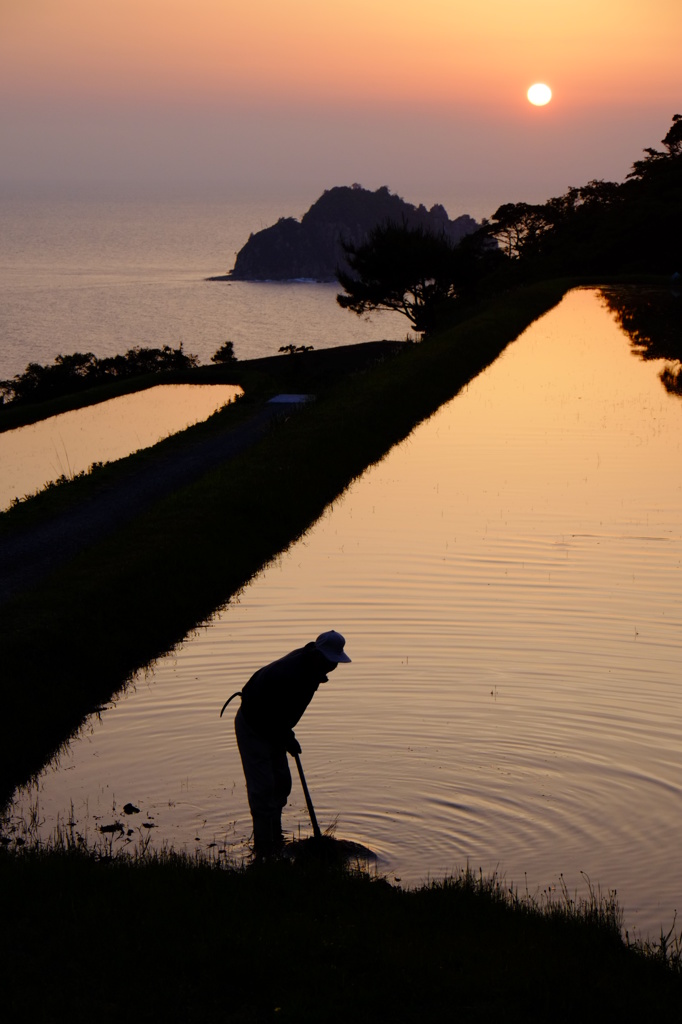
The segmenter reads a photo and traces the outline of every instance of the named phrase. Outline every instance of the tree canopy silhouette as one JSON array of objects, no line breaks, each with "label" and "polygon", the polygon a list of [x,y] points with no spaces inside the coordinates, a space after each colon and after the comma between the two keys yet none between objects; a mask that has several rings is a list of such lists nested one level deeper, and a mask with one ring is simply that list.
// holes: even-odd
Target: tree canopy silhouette
[{"label": "tree canopy silhouette", "polygon": [[108,382],[171,370],[187,370],[198,365],[198,357],[184,352],[181,344],[176,350],[165,344],[162,348],[133,347],[124,354],[99,359],[91,352],[55,356],[53,364],[29,363],[24,373],[7,380],[0,380],[0,403],[24,403],[39,402],[88,389]]},{"label": "tree canopy silhouette", "polygon": [[346,293],[337,295],[338,304],[361,315],[382,309],[402,312],[418,333],[428,333],[447,322],[461,301],[478,298],[518,283],[566,274],[669,273],[682,270],[682,257],[679,240],[682,235],[682,115],[676,114],[659,150],[648,147],[622,183],[594,179],[542,204],[504,203],[487,222],[456,244],[442,234],[434,234],[410,223],[385,222],[371,230],[363,243],[347,241],[342,245],[348,267],[337,269],[337,278]]},{"label": "tree canopy silhouette", "polygon": [[623,184],[595,179],[580,187],[572,187],[562,196],[551,198],[545,204],[507,203],[499,207],[484,228],[506,257],[513,277],[546,276],[558,273],[616,273],[624,271],[670,272],[681,269],[679,239],[682,228],[682,115],[676,114],[663,142],[663,149],[646,148],[644,159],[636,161]]},{"label": "tree canopy silhouette", "polygon": [[470,287],[475,275],[473,268],[476,261],[491,253],[489,243],[481,251],[478,233],[468,235],[459,243],[454,243],[443,234],[434,234],[423,228],[389,222],[376,226],[362,245],[344,241],[343,247],[349,271],[337,269],[337,278],[346,293],[337,295],[338,305],[361,315],[377,310],[390,310],[399,312],[407,318],[417,332],[424,334],[433,330],[452,309],[455,301]]}]

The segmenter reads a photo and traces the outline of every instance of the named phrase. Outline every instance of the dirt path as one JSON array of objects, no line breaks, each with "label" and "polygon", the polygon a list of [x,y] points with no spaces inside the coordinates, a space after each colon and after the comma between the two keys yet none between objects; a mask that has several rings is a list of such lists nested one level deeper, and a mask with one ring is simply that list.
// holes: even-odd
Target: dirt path
[{"label": "dirt path", "polygon": [[269,401],[247,421],[221,435],[187,445],[184,449],[132,473],[113,488],[49,522],[0,540],[0,607],[108,533],[131,520],[155,501],[190,483],[208,471],[233,458],[265,435],[274,420],[282,415],[283,406]]}]

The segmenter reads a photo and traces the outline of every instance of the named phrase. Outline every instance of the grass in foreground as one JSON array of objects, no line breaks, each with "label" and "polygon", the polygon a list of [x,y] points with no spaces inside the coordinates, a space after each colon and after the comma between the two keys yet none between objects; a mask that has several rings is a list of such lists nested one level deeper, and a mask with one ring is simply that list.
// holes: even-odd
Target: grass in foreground
[{"label": "grass in foreground", "polygon": [[151,1020],[259,1022],[354,1022],[375,1021],[542,1022],[676,1020],[682,1000],[679,950],[627,945],[620,936],[620,913],[614,901],[591,893],[587,900],[535,898],[507,890],[497,878],[486,879],[469,872],[413,890],[402,890],[375,876],[306,858],[231,869],[174,855],[121,859],[66,848],[0,853],[0,885],[5,923],[0,932],[0,959],[9,982],[2,993],[7,1019],[29,1015],[32,1021],[79,1020],[119,1021],[123,1011]]}]

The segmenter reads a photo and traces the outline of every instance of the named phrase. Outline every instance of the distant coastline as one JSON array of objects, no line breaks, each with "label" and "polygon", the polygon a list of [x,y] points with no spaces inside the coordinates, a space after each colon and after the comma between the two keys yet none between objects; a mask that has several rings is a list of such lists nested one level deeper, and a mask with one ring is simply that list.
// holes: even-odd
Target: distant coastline
[{"label": "distant coastline", "polygon": [[[331,280],[323,280],[313,277],[297,277],[293,278],[280,278],[254,279],[261,283],[294,284],[316,284],[323,283],[327,284],[332,283]],[[204,280],[208,282],[225,282],[247,280],[253,280],[236,277],[231,272],[224,274],[207,277]]]}]

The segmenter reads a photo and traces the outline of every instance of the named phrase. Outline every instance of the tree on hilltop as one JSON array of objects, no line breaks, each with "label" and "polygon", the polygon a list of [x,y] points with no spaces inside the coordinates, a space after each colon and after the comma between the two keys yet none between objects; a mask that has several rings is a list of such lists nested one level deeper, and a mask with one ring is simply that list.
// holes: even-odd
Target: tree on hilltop
[{"label": "tree on hilltop", "polygon": [[570,187],[565,195],[549,199],[545,204],[507,203],[498,208],[485,229],[507,259],[509,274],[517,281],[527,277],[557,273],[634,271],[641,270],[665,272],[680,269],[679,238],[682,227],[682,115],[676,114],[662,142],[663,149],[647,148],[643,159],[637,160],[623,183],[594,180],[580,187]]},{"label": "tree on hilltop", "polygon": [[234,345],[232,341],[226,341],[211,357],[211,361],[220,364],[232,364],[238,361],[234,351]]},{"label": "tree on hilltop", "polygon": [[468,235],[458,246],[443,234],[434,234],[422,228],[388,222],[372,229],[365,243],[343,242],[343,248],[349,271],[337,269],[337,278],[346,293],[337,295],[337,301],[341,307],[362,315],[378,310],[396,311],[404,315],[419,334],[432,332],[460,295],[466,276]]},{"label": "tree on hilltop", "polygon": [[363,240],[351,239],[343,244],[346,265],[337,269],[337,278],[346,293],[337,296],[338,304],[361,315],[385,308],[405,315],[417,332],[428,333],[445,324],[465,301],[528,281],[569,274],[610,274],[624,272],[674,273],[682,271],[682,115],[676,114],[660,149],[646,149],[644,159],[637,161],[624,182],[592,180],[542,204],[506,203],[487,221],[456,244],[438,230],[425,230],[423,225],[385,220]]},{"label": "tree on hilltop", "polygon": [[536,205],[521,202],[504,204],[497,209],[487,227],[488,234],[496,240],[502,251],[510,260],[536,255],[541,248],[543,235],[552,229],[555,218],[552,210],[543,205]]},{"label": "tree on hilltop", "polygon": [[632,171],[627,175],[628,179],[646,180],[654,175],[661,167],[670,168],[672,162],[682,157],[682,115],[677,114],[673,116],[673,122],[662,142],[665,148],[665,152],[649,147],[645,148],[646,157],[634,163]]}]

